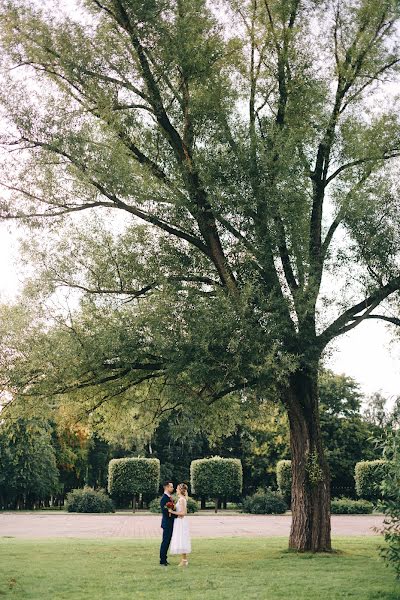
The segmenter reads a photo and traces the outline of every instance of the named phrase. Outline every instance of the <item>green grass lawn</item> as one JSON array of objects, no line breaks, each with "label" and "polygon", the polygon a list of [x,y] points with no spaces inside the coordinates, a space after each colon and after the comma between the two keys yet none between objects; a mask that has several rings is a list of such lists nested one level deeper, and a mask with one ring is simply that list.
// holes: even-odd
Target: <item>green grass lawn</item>
[{"label": "green grass lawn", "polygon": [[335,538],[334,543],[337,553],[323,555],[293,554],[286,551],[287,538],[253,538],[195,539],[189,568],[182,570],[177,567],[178,558],[172,556],[170,568],[158,567],[158,542],[151,540],[71,540],[67,539],[39,540],[23,540],[0,538],[0,598],[39,600],[85,600],[170,600],[178,598],[209,600],[276,600],[335,600],[346,598],[357,600],[400,600],[400,584],[396,582],[393,572],[387,568],[378,556],[378,546],[382,539],[374,537],[354,538]]}]

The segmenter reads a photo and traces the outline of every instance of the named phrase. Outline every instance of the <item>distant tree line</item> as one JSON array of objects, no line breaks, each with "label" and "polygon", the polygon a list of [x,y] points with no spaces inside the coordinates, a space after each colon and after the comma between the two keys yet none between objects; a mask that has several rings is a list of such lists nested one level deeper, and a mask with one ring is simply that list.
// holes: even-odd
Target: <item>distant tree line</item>
[{"label": "distant tree line", "polygon": [[[62,507],[67,493],[74,489],[89,486],[96,489],[107,488],[108,462],[115,458],[139,456],[159,459],[161,467],[160,480],[170,479],[174,482],[190,482],[190,464],[194,460],[215,455],[240,459],[243,467],[243,497],[252,494],[260,488],[276,487],[276,465],[280,459],[290,459],[289,433],[285,414],[274,405],[267,402],[259,408],[263,413],[260,418],[252,417],[243,421],[231,436],[210,440],[205,433],[192,433],[189,429],[180,430],[174,416],[161,421],[150,441],[136,443],[129,447],[103,440],[85,425],[62,426],[51,420],[30,415],[26,411],[6,409],[0,427],[0,505],[2,509],[31,509],[49,506]],[[399,402],[390,411],[385,408],[385,398],[379,394],[373,395],[362,410],[362,397],[355,380],[326,371],[321,375],[320,401],[322,406],[321,417],[322,432],[331,472],[333,496],[355,497],[354,468],[357,461],[381,459],[381,452],[375,442],[386,430],[390,430],[399,420]],[[121,506],[129,506],[130,497],[119,499]],[[151,502],[152,496],[146,495],[140,501]]]}]

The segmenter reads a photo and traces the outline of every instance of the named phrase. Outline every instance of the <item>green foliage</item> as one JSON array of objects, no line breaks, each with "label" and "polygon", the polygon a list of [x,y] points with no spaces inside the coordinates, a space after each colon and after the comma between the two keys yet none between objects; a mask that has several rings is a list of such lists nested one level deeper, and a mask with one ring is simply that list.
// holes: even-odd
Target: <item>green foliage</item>
[{"label": "green foliage", "polygon": [[109,464],[108,485],[108,490],[111,495],[116,496],[136,495],[140,493],[157,493],[160,481],[160,463],[158,459],[140,458],[122,458],[118,459],[112,459]]},{"label": "green foliage", "polygon": [[382,555],[388,565],[392,566],[395,570],[398,579],[400,579],[400,430],[389,431],[381,446],[384,458],[387,462],[388,467],[384,475],[381,488],[382,494],[382,499],[379,505],[380,509],[385,513],[384,525],[381,532],[384,536],[386,544],[381,550]]},{"label": "green foliage", "polygon": [[[363,412],[365,420],[376,427],[377,431],[397,429],[400,425],[400,396],[394,399],[394,402],[389,402],[389,399],[379,392],[377,392],[369,396]],[[380,435],[377,433],[376,438]],[[388,403],[391,405],[389,409]]]},{"label": "green foliage", "polygon": [[265,490],[259,489],[254,495],[244,498],[243,503],[243,512],[254,514],[281,514],[285,513],[287,509],[287,505],[282,495],[278,492],[269,489]]},{"label": "green foliage", "polygon": [[348,498],[342,497],[344,498],[335,498],[331,500],[331,514],[371,514],[373,511],[374,505],[370,502],[366,500],[355,500]]},{"label": "green foliage", "polygon": [[213,498],[233,498],[239,496],[242,490],[242,465],[240,459],[223,458],[217,456],[207,459],[200,459],[192,461],[190,469],[192,493],[198,496],[203,496]]},{"label": "green foliage", "polygon": [[68,493],[66,499],[68,512],[89,513],[104,513],[115,512],[112,501],[107,495],[104,490],[96,490],[90,487],[86,487],[82,489],[75,489]]},{"label": "green foliage", "polygon": [[382,483],[388,472],[389,466],[386,460],[375,460],[373,461],[362,461],[357,463],[355,467],[355,481],[357,494],[361,497],[375,502],[382,497]]},{"label": "green foliage", "polygon": [[106,441],[99,439],[96,435],[92,435],[89,444],[87,461],[89,473],[88,474],[88,485],[98,488],[107,486],[107,472],[111,451],[110,445]]},{"label": "green foliage", "polygon": [[59,476],[60,487],[58,496],[58,502],[64,497],[66,493],[75,488],[81,488],[86,484],[90,485],[92,483],[87,480],[87,476],[91,471],[89,456],[89,448],[92,442],[90,438],[90,434],[87,428],[76,423],[62,422],[59,419],[59,414],[53,412],[54,423],[54,427],[52,435],[52,444],[54,448]]},{"label": "green foliage", "polygon": [[151,513],[160,513],[161,515],[160,498],[159,496],[158,498],[154,498],[149,504],[148,507]]},{"label": "green foliage", "polygon": [[[187,499],[187,510],[188,514],[192,514],[198,512],[199,508],[198,504],[193,498],[189,497]],[[149,504],[149,508],[150,512],[155,513],[161,513],[160,501],[160,497],[153,499]]]},{"label": "green foliage", "polygon": [[319,392],[320,400],[323,410],[323,415],[327,414],[343,418],[349,418],[359,416],[362,398],[358,383],[352,378],[343,374],[339,375],[328,369],[324,369],[320,371],[319,382]]},{"label": "green foliage", "polygon": [[199,506],[197,502],[193,498],[189,497],[188,496],[187,503],[187,510],[189,514],[195,513],[199,511]]},{"label": "green foliage", "polygon": [[179,482],[188,482],[190,479],[190,464],[193,458],[210,454],[209,445],[206,435],[189,428],[181,427],[181,423],[173,413],[172,415],[160,422],[152,438],[151,444],[154,454],[160,461],[160,481],[162,482],[167,480]]},{"label": "green foliage", "polygon": [[279,459],[290,455],[289,430],[287,416],[281,404],[272,397],[263,401],[254,415],[250,415],[238,429],[237,433],[229,439],[224,439],[216,449],[215,453],[224,456],[223,452],[229,451],[229,456],[235,456],[241,459],[243,467],[244,487],[244,493],[248,495],[252,494],[260,487],[264,488],[268,486],[276,487],[276,465]]},{"label": "green foliage", "polygon": [[320,372],[319,385],[319,390],[321,413],[320,417],[322,437],[331,477],[331,488],[333,496],[356,497],[354,477],[355,464],[360,461],[381,458],[372,439],[378,435],[379,428],[360,414],[362,397],[358,384],[354,379],[343,375],[337,375],[328,370]]},{"label": "green foliage", "polygon": [[290,504],[291,498],[292,477],[291,460],[281,460],[277,462],[276,471],[276,475],[278,488],[281,494],[284,498],[287,503]]},{"label": "green foliage", "polygon": [[308,454],[306,468],[307,475],[308,479],[312,486],[317,486],[323,479],[323,472],[319,462],[319,453],[315,450]]},{"label": "green foliage", "polygon": [[37,418],[21,416],[20,412],[10,407],[0,426],[0,457],[1,461],[0,484],[0,491],[5,507],[16,508],[33,508],[35,504],[47,498],[58,491],[59,486],[55,452],[51,442],[51,429],[47,421]]}]

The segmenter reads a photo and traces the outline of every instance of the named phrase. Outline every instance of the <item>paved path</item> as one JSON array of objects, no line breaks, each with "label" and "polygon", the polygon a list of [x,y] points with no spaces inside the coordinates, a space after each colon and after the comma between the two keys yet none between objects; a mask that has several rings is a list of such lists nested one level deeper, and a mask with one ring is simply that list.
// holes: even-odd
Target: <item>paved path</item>
[{"label": "paved path", "polygon": [[[140,513],[133,514],[125,513],[107,515],[103,514],[39,513],[31,513],[0,512],[0,537],[34,538],[131,538],[152,539],[160,537],[160,516]],[[268,537],[289,535],[291,515],[269,515],[211,514],[197,514],[189,517],[191,535],[195,538],[240,537]],[[354,536],[375,535],[373,528],[382,525],[383,516],[369,515],[332,515],[332,534],[338,536]]]}]

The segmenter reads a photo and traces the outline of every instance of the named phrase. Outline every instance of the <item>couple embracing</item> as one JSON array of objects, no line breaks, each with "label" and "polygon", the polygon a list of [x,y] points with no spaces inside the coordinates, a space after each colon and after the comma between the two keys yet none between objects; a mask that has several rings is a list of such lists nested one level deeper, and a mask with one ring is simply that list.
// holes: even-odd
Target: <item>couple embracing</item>
[{"label": "couple embracing", "polygon": [[187,567],[188,563],[187,555],[191,552],[191,543],[187,518],[187,507],[188,489],[186,484],[182,483],[177,486],[177,490],[178,499],[175,506],[172,497],[174,487],[172,482],[166,482],[164,485],[164,493],[161,499],[160,503],[162,514],[162,519],[161,526],[163,530],[163,535],[160,550],[160,566],[168,566],[167,556],[168,548],[173,555],[181,554],[181,561],[178,566]]}]

